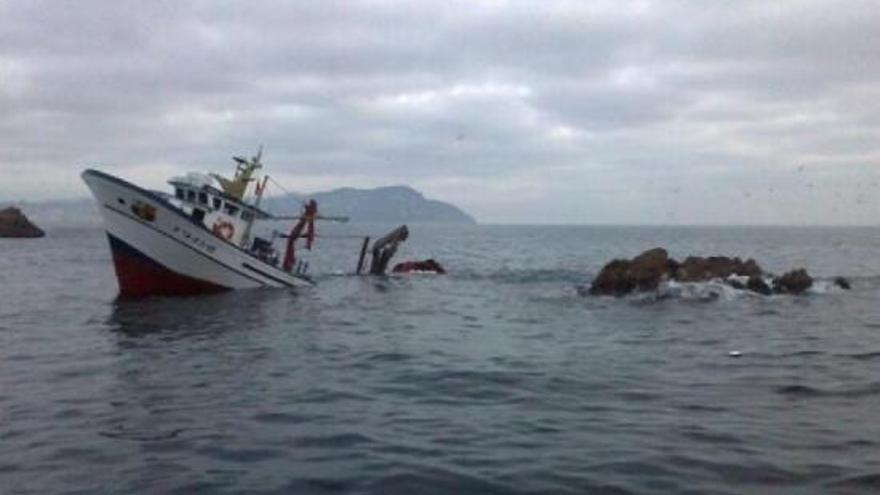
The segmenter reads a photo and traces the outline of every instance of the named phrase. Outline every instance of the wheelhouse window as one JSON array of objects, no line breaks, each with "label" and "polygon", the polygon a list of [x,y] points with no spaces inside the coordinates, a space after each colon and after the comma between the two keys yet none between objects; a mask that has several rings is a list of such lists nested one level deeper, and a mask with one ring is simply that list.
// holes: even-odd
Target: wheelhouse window
[{"label": "wheelhouse window", "polygon": [[186,193],[187,200],[191,202],[195,202],[195,191],[191,190],[187,190]]},{"label": "wheelhouse window", "polygon": [[220,210],[222,206],[222,201],[220,198],[214,197],[212,198],[213,202],[213,208],[216,210]]},{"label": "wheelhouse window", "polygon": [[175,190],[175,196],[179,199],[184,199],[184,193],[182,188],[178,187],[176,187]]},{"label": "wheelhouse window", "polygon": [[198,196],[200,204],[201,203],[207,205],[208,203],[208,197],[206,193],[204,192],[199,192]]},{"label": "wheelhouse window", "polygon": [[239,208],[229,203],[225,203],[225,213],[231,216],[236,216],[238,212]]}]

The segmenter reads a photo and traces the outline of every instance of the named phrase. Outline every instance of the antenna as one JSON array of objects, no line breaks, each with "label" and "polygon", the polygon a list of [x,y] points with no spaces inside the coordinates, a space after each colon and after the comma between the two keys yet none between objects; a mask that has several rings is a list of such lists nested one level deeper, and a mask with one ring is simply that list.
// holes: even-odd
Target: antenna
[{"label": "antenna", "polygon": [[259,147],[258,152],[252,159],[252,165],[253,165],[255,169],[259,168],[263,167],[262,166],[260,162],[263,150],[263,146],[262,143]]}]

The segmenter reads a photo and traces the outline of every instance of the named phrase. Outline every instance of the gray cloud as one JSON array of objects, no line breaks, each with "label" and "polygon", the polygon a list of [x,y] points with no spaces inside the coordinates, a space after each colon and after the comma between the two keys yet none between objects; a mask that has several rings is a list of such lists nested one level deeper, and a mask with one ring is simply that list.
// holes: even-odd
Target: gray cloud
[{"label": "gray cloud", "polygon": [[0,3],[0,169],[9,172],[0,187],[0,200],[85,195],[77,175],[85,166],[97,166],[158,188],[167,175],[191,168],[225,170],[232,154],[248,153],[264,143],[268,167],[292,189],[411,183],[431,196],[455,201],[484,221],[520,222],[737,223],[874,223],[880,200],[877,192],[879,145],[880,14],[867,1],[744,1],[728,4],[697,1],[400,2],[162,1],[12,1]]}]

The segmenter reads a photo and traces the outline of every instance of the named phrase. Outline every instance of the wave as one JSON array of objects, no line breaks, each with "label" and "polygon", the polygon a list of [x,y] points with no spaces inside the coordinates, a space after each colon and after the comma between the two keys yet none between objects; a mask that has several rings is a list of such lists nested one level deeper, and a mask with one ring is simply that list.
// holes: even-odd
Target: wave
[{"label": "wave", "polygon": [[[785,294],[778,294],[764,295],[745,288],[734,287],[730,282],[738,283],[743,286],[745,285],[744,277],[731,276],[728,280],[719,279],[697,282],[682,282],[671,280],[662,282],[656,290],[626,295],[624,299],[636,302],[652,302],[669,299],[703,302],[720,301],[728,301],[745,298],[793,297]],[[860,283],[849,290],[841,288],[835,283],[833,278],[815,279],[811,288],[806,291],[806,295],[820,295],[841,294],[864,289],[866,284]],[[585,296],[589,295],[589,284],[574,286],[579,295]],[[765,282],[770,286],[773,280],[766,277]],[[861,282],[864,278],[856,280]]]},{"label": "wave", "polygon": [[[655,291],[643,292],[637,292],[623,297],[623,299],[638,303],[652,303],[670,299],[697,302],[729,301],[747,297],[765,297],[757,293],[743,289],[738,289],[720,280],[713,280],[702,282],[687,282],[667,281],[662,283]],[[577,290],[579,294],[585,296],[589,294],[589,286],[578,286]]]},{"label": "wave", "polygon": [[775,391],[782,395],[798,398],[827,398],[831,397],[846,398],[859,398],[880,395],[880,382],[873,382],[866,385],[859,387],[836,389],[825,389],[809,385],[795,384],[777,387]]},{"label": "wave", "polygon": [[173,439],[177,437],[186,430],[183,428],[177,428],[162,432],[157,432],[146,430],[128,429],[123,426],[119,426],[112,430],[102,430],[97,433],[107,438],[122,439],[146,442],[151,441],[161,441]]},{"label": "wave", "polygon": [[830,483],[830,486],[852,488],[869,488],[875,490],[880,489],[880,473],[875,472],[875,473],[862,474],[848,477]]},{"label": "wave", "polygon": [[869,352],[856,353],[848,354],[841,354],[840,356],[862,361],[876,359],[880,359],[880,351],[871,351]]},{"label": "wave", "polygon": [[827,294],[848,292],[835,283],[833,279],[814,279],[813,284],[807,291],[807,293],[814,294]]}]

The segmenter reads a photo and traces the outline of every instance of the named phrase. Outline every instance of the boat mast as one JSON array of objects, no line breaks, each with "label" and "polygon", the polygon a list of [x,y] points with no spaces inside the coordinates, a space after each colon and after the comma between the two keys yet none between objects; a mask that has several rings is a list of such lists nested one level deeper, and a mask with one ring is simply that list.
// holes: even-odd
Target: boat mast
[{"label": "boat mast", "polygon": [[[246,222],[245,230],[242,236],[240,246],[245,249],[247,249],[248,242],[250,241],[250,236],[253,224],[256,219],[256,211],[255,211]],[[254,207],[258,211],[269,177],[268,175],[263,175],[262,184],[258,183],[255,190],[255,196]]]},{"label": "boat mast", "polygon": [[262,153],[262,146],[260,146],[258,154],[249,160],[238,156],[232,157],[237,163],[235,175],[232,180],[227,179],[217,174],[211,174],[219,181],[224,192],[230,196],[243,202],[246,190],[249,183],[254,180],[253,176],[255,171],[263,167],[260,161]]}]

